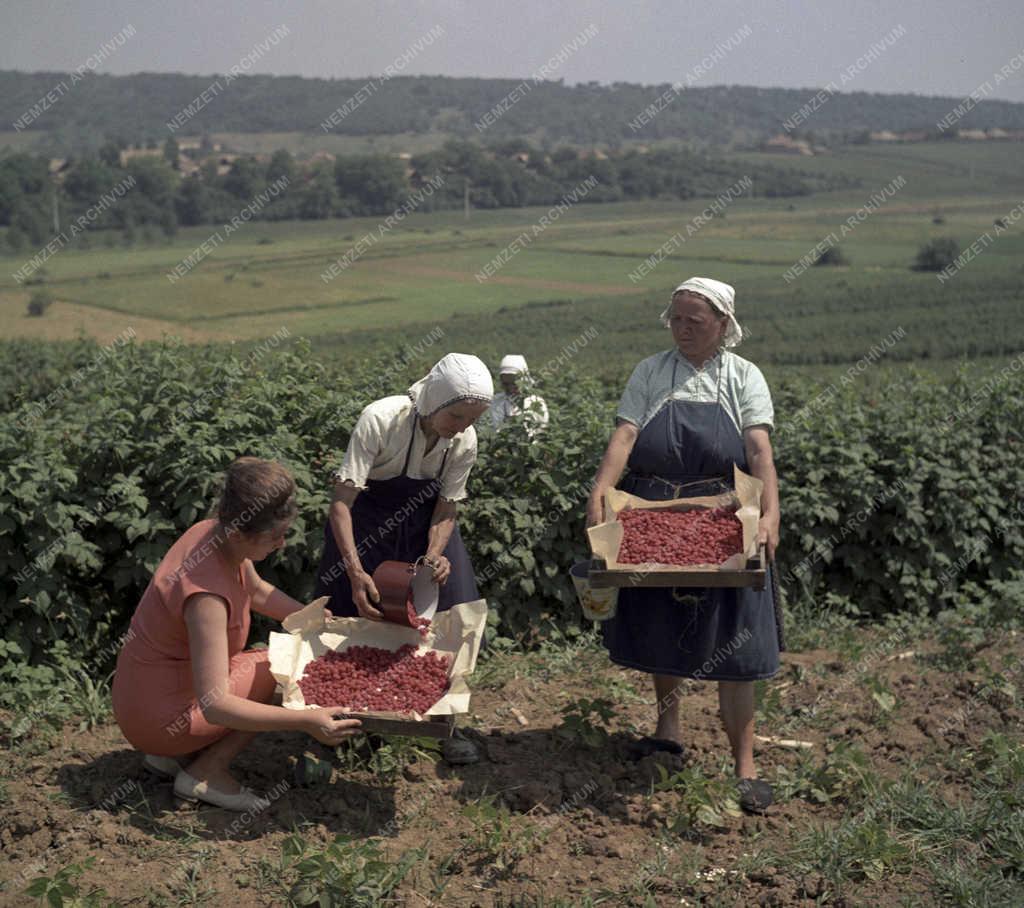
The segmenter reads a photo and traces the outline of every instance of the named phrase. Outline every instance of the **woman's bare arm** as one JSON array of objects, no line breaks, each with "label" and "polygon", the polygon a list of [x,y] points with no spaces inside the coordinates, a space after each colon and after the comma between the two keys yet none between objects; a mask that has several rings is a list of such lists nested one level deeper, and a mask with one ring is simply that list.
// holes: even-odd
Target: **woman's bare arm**
[{"label": "woman's bare arm", "polygon": [[454,528],[457,514],[457,503],[438,497],[433,512],[428,537],[428,545],[426,555],[431,558],[441,556],[447,546]]},{"label": "woman's bare arm", "polygon": [[218,596],[203,593],[190,596],[184,605],[184,616],[188,632],[194,691],[204,718],[212,724],[245,731],[306,730],[307,720],[302,711],[255,702],[231,693],[229,683],[229,663],[227,629],[228,604]]},{"label": "woman's bare arm", "polygon": [[601,463],[597,472],[587,506],[587,527],[593,526],[603,521],[603,500],[605,492],[614,487],[622,475],[639,432],[638,427],[632,423],[620,419],[610,439]]},{"label": "woman's bare arm", "polygon": [[289,615],[303,608],[303,604],[291,597],[260,577],[251,561],[246,560],[243,565],[246,587],[250,590],[252,611],[264,615],[280,622]]},{"label": "woman's bare arm", "polygon": [[227,630],[228,603],[220,597],[202,592],[188,598],[184,606],[184,616],[189,638],[189,647],[195,693],[202,714],[210,724],[241,731],[297,730],[306,732],[325,745],[335,746],[345,738],[360,732],[360,720],[344,718],[344,709],[325,707],[297,710],[253,701],[230,693]]},{"label": "woman's bare arm", "polygon": [[349,483],[335,482],[329,513],[329,521],[342,562],[338,567],[339,570],[344,570],[350,574],[354,571],[361,571],[362,567],[355,539],[351,515],[351,509],[361,490]]},{"label": "woman's bare arm", "polygon": [[352,590],[352,598],[360,616],[373,619],[383,619],[383,614],[371,604],[379,601],[379,594],[369,574],[363,569],[358,545],[354,537],[351,509],[360,492],[358,488],[349,483],[335,482],[329,514],[329,522],[341,559],[340,563],[328,567],[327,573],[337,578],[342,570],[347,573]]},{"label": "woman's bare arm", "polygon": [[759,542],[766,542],[768,558],[773,560],[779,539],[780,515],[777,473],[774,464],[772,447],[768,428],[764,426],[751,426],[744,431],[744,443],[750,474],[763,481],[761,504],[762,515],[759,524]]}]

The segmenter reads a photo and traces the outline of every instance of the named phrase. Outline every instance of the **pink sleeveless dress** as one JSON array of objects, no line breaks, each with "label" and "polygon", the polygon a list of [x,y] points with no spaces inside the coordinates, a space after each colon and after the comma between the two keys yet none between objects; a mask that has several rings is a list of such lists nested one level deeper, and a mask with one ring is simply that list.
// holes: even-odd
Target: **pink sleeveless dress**
[{"label": "pink sleeveless dress", "polygon": [[177,540],[160,563],[135,612],[118,659],[112,690],[113,714],[126,739],[138,750],[154,755],[175,756],[196,752],[229,733],[230,729],[210,724],[203,716],[194,688],[188,634],[183,612],[184,602],[193,594],[206,592],[220,597],[228,603],[229,686],[232,694],[261,702],[269,701],[277,685],[269,671],[268,650],[244,650],[250,626],[251,593],[245,586],[243,568],[231,571],[212,536],[218,522],[212,519],[196,523]]}]

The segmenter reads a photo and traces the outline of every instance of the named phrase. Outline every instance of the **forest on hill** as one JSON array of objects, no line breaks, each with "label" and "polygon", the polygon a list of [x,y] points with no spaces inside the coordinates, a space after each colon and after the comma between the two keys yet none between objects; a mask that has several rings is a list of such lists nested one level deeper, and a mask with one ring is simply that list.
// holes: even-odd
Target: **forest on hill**
[{"label": "forest on hill", "polygon": [[[96,149],[111,135],[129,142],[163,141],[169,134],[196,136],[212,132],[292,132],[357,136],[434,132],[466,137],[506,138],[533,135],[552,143],[612,144],[627,140],[677,139],[712,145],[744,145],[778,132],[820,89],[787,89],[729,85],[689,86],[590,83],[573,85],[528,76],[521,80],[422,76],[371,77],[356,79],[313,79],[294,76],[229,76],[141,73],[124,76],[92,74],[71,84],[71,73],[0,71],[0,122],[5,130],[47,132],[55,149]],[[848,91],[832,91],[797,128],[815,138],[852,137],[869,130],[938,130],[937,124],[965,99]],[[957,127],[1024,129],[1024,104],[973,98],[957,122]]]}]

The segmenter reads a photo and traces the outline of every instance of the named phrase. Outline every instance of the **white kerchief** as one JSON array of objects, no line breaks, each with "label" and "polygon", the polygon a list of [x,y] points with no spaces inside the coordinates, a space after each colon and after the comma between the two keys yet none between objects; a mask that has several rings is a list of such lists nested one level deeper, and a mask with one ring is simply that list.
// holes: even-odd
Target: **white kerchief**
[{"label": "white kerchief", "polygon": [[671,312],[671,298],[682,291],[689,291],[698,294],[707,299],[714,309],[728,318],[728,326],[723,340],[725,347],[735,347],[742,341],[742,330],[735,317],[735,289],[730,285],[713,279],[698,277],[692,277],[675,288],[670,299],[669,306],[661,313],[661,320],[667,326],[667,320]]},{"label": "white kerchief", "polygon": [[450,353],[437,362],[427,375],[412,385],[408,391],[417,413],[422,416],[430,416],[442,408],[463,400],[470,400],[490,403],[493,397],[493,383],[489,369],[478,357],[466,354]]}]

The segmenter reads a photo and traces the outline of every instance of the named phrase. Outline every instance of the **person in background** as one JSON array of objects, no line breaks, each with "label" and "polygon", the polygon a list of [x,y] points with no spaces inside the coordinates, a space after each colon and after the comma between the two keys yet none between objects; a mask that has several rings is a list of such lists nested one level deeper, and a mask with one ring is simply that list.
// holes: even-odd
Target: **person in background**
[{"label": "person in background", "polygon": [[[763,481],[758,539],[766,546],[770,572],[779,533],[778,487],[770,437],[774,414],[768,386],[757,366],[729,351],[743,338],[734,314],[734,287],[719,281],[695,276],[677,287],[661,317],[674,339],[674,347],[643,360],[632,373],[618,407],[616,426],[598,471],[587,509],[587,526],[602,522],[604,492],[614,486],[651,501],[719,494],[731,488],[734,464]],[[679,707],[682,678],[717,681],[721,717],[730,743],[743,808],[760,813],[774,801],[770,784],[758,778],[754,760],[754,681],[772,677],[779,669],[779,636],[770,581],[764,591],[732,588],[687,589],[681,602],[672,588],[637,588],[620,590],[616,615],[603,624],[604,641],[613,662],[653,675],[657,704],[656,734],[633,743],[636,757],[661,750],[682,755]]]},{"label": "person in background", "polygon": [[494,429],[498,431],[509,417],[522,416],[527,435],[532,439],[548,425],[549,413],[545,400],[538,395],[528,393],[532,382],[525,358],[521,355],[509,354],[502,359],[499,368],[499,379],[503,390],[495,395],[490,410],[491,422]]},{"label": "person in background", "polygon": [[245,650],[252,611],[280,621],[304,606],[259,577],[253,564],[284,546],[284,539],[296,514],[294,480],[280,463],[243,456],[229,466],[215,517],[194,524],[174,543],[159,564],[133,616],[117,664],[112,689],[113,714],[126,739],[145,755],[143,763],[148,770],[174,778],[174,793],[187,800],[200,800],[235,811],[252,811],[268,806],[269,802],[238,783],[228,769],[233,760],[260,731],[302,730],[331,747],[359,731],[360,721],[336,718],[344,711],[330,708],[294,710],[271,704],[276,689],[267,649]]}]

